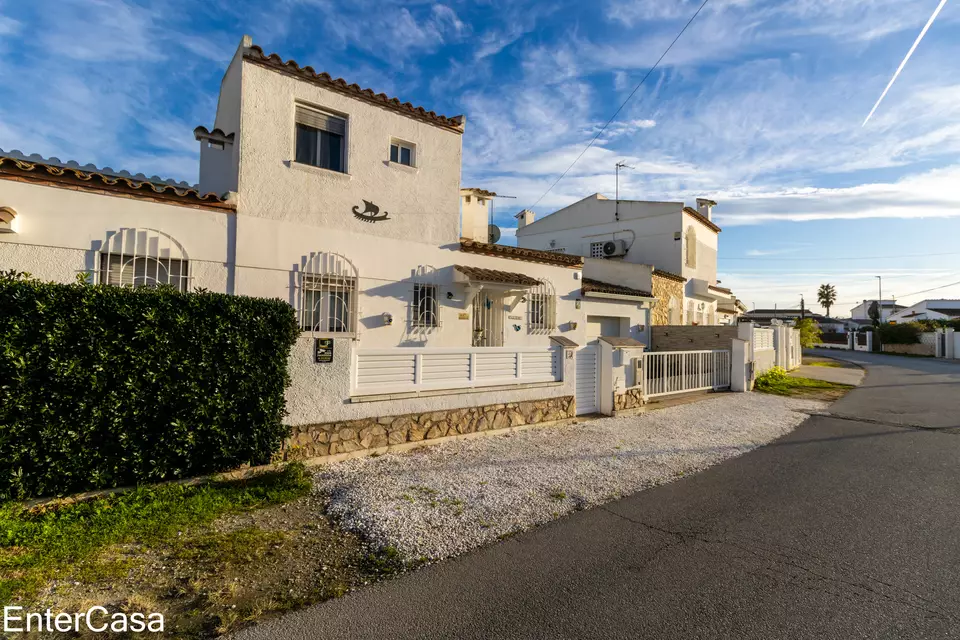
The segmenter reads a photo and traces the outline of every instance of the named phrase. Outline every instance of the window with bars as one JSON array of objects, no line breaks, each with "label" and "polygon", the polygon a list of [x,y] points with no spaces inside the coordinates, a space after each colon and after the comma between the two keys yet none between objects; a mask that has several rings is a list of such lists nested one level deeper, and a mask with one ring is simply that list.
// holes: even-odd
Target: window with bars
[{"label": "window with bars", "polygon": [[295,162],[340,172],[345,172],[345,161],[346,151],[345,144],[346,122],[344,118],[301,106],[296,106],[296,137]]},{"label": "window with bars", "polygon": [[527,296],[528,329],[532,333],[545,333],[556,329],[556,297],[551,283],[545,281],[530,290]]},{"label": "window with bars", "polygon": [[115,286],[138,287],[154,287],[160,285],[169,285],[180,291],[187,291],[189,287],[189,262],[181,245],[169,235],[152,229],[124,228],[109,235],[98,252],[97,283]]},{"label": "window with bars", "polygon": [[307,260],[300,275],[300,315],[301,329],[316,334],[352,335],[356,333],[357,319],[358,278],[357,271],[351,262],[339,254],[319,253]]},{"label": "window with bars", "polygon": [[415,157],[416,159],[415,145],[397,140],[392,140],[390,150],[390,161],[396,163],[411,167],[415,166]]},{"label": "window with bars", "polygon": [[592,242],[590,245],[590,258],[604,258],[603,248],[604,242]]},{"label": "window with bars", "polygon": [[439,326],[438,292],[438,288],[435,284],[415,283],[414,287],[413,304],[413,326],[423,328],[434,328]]}]

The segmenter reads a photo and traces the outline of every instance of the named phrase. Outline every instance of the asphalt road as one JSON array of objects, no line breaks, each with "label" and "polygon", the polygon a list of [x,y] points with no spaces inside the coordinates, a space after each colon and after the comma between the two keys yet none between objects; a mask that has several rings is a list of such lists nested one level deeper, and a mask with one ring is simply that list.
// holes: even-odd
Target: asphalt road
[{"label": "asphalt road", "polygon": [[500,543],[247,630],[237,638],[683,638],[960,638],[960,365],[923,359],[831,352],[863,363],[868,372],[863,385],[829,408],[832,416],[813,416],[786,438],[695,475],[561,520]]}]

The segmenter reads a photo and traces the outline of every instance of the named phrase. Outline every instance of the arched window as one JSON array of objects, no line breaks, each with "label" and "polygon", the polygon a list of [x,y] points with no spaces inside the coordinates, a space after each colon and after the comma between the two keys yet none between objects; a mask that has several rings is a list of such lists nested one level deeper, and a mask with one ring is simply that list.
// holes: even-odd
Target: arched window
[{"label": "arched window", "polygon": [[98,253],[98,283],[116,286],[141,287],[145,286],[170,285],[181,291],[189,290],[189,267],[187,255],[182,246],[170,236],[157,230],[141,228],[122,228],[115,232],[110,232]]},{"label": "arched window", "polygon": [[530,333],[547,333],[556,329],[556,299],[554,287],[550,281],[542,280],[538,285],[529,290],[527,297],[527,305],[528,327]]},{"label": "arched window", "polygon": [[306,260],[300,275],[299,307],[302,330],[321,335],[351,336],[356,334],[357,313],[358,273],[356,267],[346,257],[335,253],[322,252],[313,254]]},{"label": "arched window", "polygon": [[691,224],[688,228],[686,236],[686,266],[690,268],[696,268],[697,262],[697,246],[696,233],[694,228]]}]

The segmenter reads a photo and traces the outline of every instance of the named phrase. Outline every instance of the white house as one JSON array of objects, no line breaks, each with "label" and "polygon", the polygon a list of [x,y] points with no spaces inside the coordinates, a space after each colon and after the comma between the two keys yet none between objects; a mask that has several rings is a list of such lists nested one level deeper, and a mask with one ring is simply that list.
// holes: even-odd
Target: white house
[{"label": "white house", "polygon": [[[288,422],[296,428],[290,444],[304,455],[335,454],[476,430],[565,419],[598,406],[597,361],[573,351],[587,342],[588,324],[583,308],[583,257],[489,244],[483,210],[490,192],[460,189],[460,169],[464,118],[443,116],[265,53],[245,36],[224,74],[214,123],[194,130],[201,147],[200,184],[193,186],[16,153],[0,153],[0,232],[0,262],[44,279],[69,282],[81,273],[100,283],[134,286],[162,284],[286,300],[296,309],[303,333],[291,357],[292,386],[287,396]],[[637,295],[627,331],[637,333],[647,326],[650,299]],[[579,362],[584,373],[576,386],[574,373]]]},{"label": "white house", "polygon": [[[870,324],[872,320],[869,315],[869,310],[872,304],[878,301],[877,300],[864,300],[850,311],[851,320],[861,324]],[[907,308],[902,305],[897,305],[894,300],[882,300],[880,309],[881,315],[881,323],[889,321],[891,315]]]},{"label": "white house", "polygon": [[951,320],[960,319],[960,300],[954,299],[933,299],[922,301],[908,307],[900,309],[889,316],[888,321],[894,323],[902,323],[920,320]]},{"label": "white house", "polygon": [[712,210],[716,203],[706,199],[697,199],[697,209],[687,207],[681,202],[656,202],[625,200],[611,200],[600,194],[594,194],[536,221],[529,211],[518,221],[517,242],[522,247],[618,262],[630,265],[647,265],[638,272],[641,282],[649,269],[683,278],[683,290],[665,297],[654,291],[663,314],[657,324],[690,324],[719,325],[718,305],[735,305],[736,298],[730,290],[721,286],[717,279],[718,226],[712,221]]}]

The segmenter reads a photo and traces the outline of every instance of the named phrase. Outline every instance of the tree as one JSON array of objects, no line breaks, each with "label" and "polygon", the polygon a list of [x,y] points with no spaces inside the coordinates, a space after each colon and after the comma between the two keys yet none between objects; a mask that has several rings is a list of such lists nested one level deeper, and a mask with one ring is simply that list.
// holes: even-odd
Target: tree
[{"label": "tree", "polygon": [[811,348],[821,343],[821,338],[822,332],[819,326],[813,319],[809,318],[800,319],[798,318],[795,323],[795,328],[800,329],[800,343],[803,348]]},{"label": "tree", "polygon": [[880,313],[880,309],[879,305],[877,301],[873,301],[870,305],[868,311],[868,316],[872,321],[874,326],[879,326],[881,319]]},{"label": "tree", "polygon": [[821,306],[825,308],[827,317],[830,315],[830,308],[835,304],[837,296],[836,291],[834,286],[830,284],[822,284],[819,288],[817,295],[818,301]]}]

